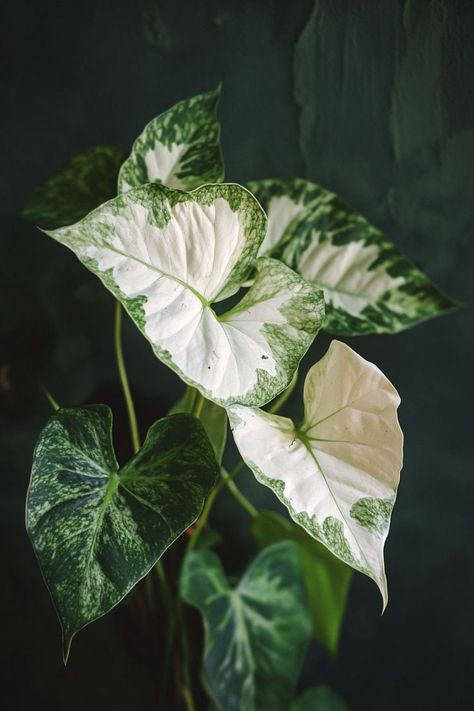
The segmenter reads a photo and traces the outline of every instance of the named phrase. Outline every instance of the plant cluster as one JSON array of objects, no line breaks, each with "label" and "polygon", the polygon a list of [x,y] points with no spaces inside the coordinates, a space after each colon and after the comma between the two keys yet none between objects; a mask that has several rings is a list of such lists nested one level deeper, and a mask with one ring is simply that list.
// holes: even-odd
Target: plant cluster
[{"label": "plant cluster", "polygon": [[[163,695],[174,673],[186,709],[193,709],[200,676],[190,667],[185,604],[199,609],[204,623],[203,686],[217,708],[278,711],[344,707],[324,688],[311,689],[296,698],[296,687],[306,648],[311,636],[335,653],[353,568],[374,580],[387,604],[383,551],[402,467],[402,433],[397,420],[398,393],[381,371],[339,340],[333,340],[326,355],[306,372],[300,422],[278,414],[296,385],[299,364],[321,328],[339,337],[400,331],[455,307],[380,231],[326,189],[302,179],[254,181],[245,186],[225,182],[217,117],[219,89],[179,103],[147,124],[128,155],[112,147],[98,147],[72,160],[65,170],[37,190],[24,213],[58,243],[68,247],[116,298],[116,351],[135,453],[127,464],[119,469],[112,443],[112,413],[106,405],[57,407],[36,445],[27,502],[27,528],[62,625],[65,661],[75,633],[119,604],[145,575],[156,575],[167,635],[160,660]],[[186,392],[167,416],[154,423],[141,443],[121,348],[121,321],[123,308],[152,347],[154,354],[186,383]],[[249,515],[251,532],[260,551],[237,581],[229,580],[208,533],[209,514],[219,494],[227,486]],[[283,502],[291,518],[256,509],[235,483],[244,465]],[[160,557],[184,532],[188,534],[178,580],[171,579]],[[222,466],[228,423],[242,460],[230,473]]]}]

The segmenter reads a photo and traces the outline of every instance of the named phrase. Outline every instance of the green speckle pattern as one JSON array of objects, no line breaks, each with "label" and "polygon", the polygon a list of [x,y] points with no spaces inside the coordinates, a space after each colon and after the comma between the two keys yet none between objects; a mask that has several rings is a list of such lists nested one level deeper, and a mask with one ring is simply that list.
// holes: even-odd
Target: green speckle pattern
[{"label": "green speckle pattern", "polygon": [[50,420],[40,435],[34,454],[32,473],[27,499],[27,528],[62,625],[64,657],[68,656],[72,638],[81,629],[113,608],[152,567],[164,552],[199,515],[206,496],[216,480],[218,468],[212,447],[199,421],[189,415],[181,414],[161,419],[151,426],[141,450],[119,471],[112,444],[112,413],[104,404],[59,410]]},{"label": "green speckle pattern", "polygon": [[[207,398],[225,407],[237,402],[249,405],[260,405],[271,400],[288,385],[301,359],[319,330],[324,317],[324,300],[322,291],[302,278],[281,262],[267,258],[257,260],[257,276],[253,285],[237,306],[218,318],[210,305],[235,293],[251,271],[265,233],[265,216],[258,202],[246,189],[234,184],[207,185],[188,193],[156,184],[149,184],[126,192],[98,208],[77,224],[47,233],[73,251],[87,268],[94,273],[124,306],[157,355],[189,385],[198,389]],[[212,293],[205,292],[211,282],[214,286]],[[227,251],[223,245],[228,238],[230,247]],[[229,222],[232,235],[225,230]]]},{"label": "green speckle pattern", "polygon": [[279,499],[286,507],[292,519],[308,532],[311,536],[329,549],[337,558],[351,567],[367,575],[378,583],[377,579],[374,575],[360,559],[356,557],[344,535],[343,526],[341,521],[331,516],[327,517],[320,524],[315,517],[310,516],[304,511],[296,512],[290,500],[284,495],[285,483],[281,480],[274,479],[266,476],[256,463],[246,459],[246,463],[255,475],[258,481],[273,490]]},{"label": "green speckle pattern", "polygon": [[220,94],[220,88],[213,91],[184,100],[180,102],[151,121],[135,141],[130,156],[123,165],[119,176],[118,187],[119,193],[150,182],[160,182],[170,187],[185,190],[192,190],[206,183],[222,182],[224,175],[224,169],[219,137],[220,130],[216,115]]},{"label": "green speckle pattern", "polygon": [[384,499],[367,497],[360,499],[351,507],[350,516],[360,525],[377,534],[382,536],[389,530],[390,520],[395,501],[395,496]]},{"label": "green speckle pattern", "polygon": [[281,233],[272,245],[270,255],[280,259],[304,277],[324,289],[326,301],[326,318],[324,329],[336,335],[350,336],[377,333],[396,333],[432,317],[454,309],[457,305],[434,286],[425,274],[415,267],[382,232],[368,223],[366,219],[349,207],[336,195],[317,185],[300,179],[290,180],[268,180],[253,182],[248,185],[267,212],[273,201],[286,197],[290,202],[291,213],[287,207],[288,221],[281,217]]},{"label": "green speckle pattern", "polygon": [[305,586],[298,549],[294,543],[288,541],[275,544],[261,552],[246,571],[235,589],[231,588],[218,557],[208,550],[199,550],[186,557],[181,576],[181,593],[184,600],[201,611],[205,628],[204,668],[207,685],[214,702],[221,711],[287,711],[290,707],[311,629]]},{"label": "green speckle pattern", "polygon": [[23,214],[26,219],[44,229],[54,229],[77,222],[98,206],[116,195],[116,186],[119,170],[127,155],[122,149],[112,146],[97,146],[73,158],[60,172],[36,189],[32,197],[24,207]]}]

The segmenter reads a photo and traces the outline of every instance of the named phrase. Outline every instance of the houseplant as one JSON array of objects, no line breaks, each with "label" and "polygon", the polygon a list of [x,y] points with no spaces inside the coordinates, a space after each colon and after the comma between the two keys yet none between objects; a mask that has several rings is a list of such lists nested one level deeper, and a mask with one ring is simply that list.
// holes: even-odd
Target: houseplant
[{"label": "houseplant", "polygon": [[[398,393],[380,370],[337,339],[306,375],[300,423],[280,415],[297,382],[299,364],[321,327],[338,337],[399,331],[455,306],[379,232],[328,190],[300,179],[253,181],[245,187],[225,182],[217,118],[218,90],[181,102],[149,123],[134,144],[128,157],[112,147],[99,147],[73,160],[66,170],[39,189],[24,214],[58,242],[70,248],[117,298],[115,327],[117,362],[127,406],[135,455],[119,470],[111,442],[112,414],[103,404],[61,409],[50,395],[55,413],[41,434],[35,452],[27,505],[27,527],[61,621],[66,661],[75,633],[119,604],[145,575],[155,575],[159,583],[158,604],[167,627],[159,673],[163,701],[175,686],[185,707],[192,709],[200,674],[190,663],[184,603],[200,609],[205,627],[203,686],[218,709],[304,708],[327,691],[315,689],[295,699],[298,674],[310,635],[335,652],[352,568],[373,578],[387,603],[383,553],[402,463],[402,435],[397,421]],[[124,308],[159,358],[187,384],[187,391],[166,417],[155,422],[142,444],[121,348],[121,321]],[[249,515],[252,536],[262,549],[235,585],[230,583],[206,533],[211,510],[226,485]],[[234,482],[244,463],[285,505],[294,523],[274,513],[257,511]],[[171,580],[160,557],[186,531],[188,535],[179,576]],[[229,473],[223,463],[228,419],[242,461]],[[117,176],[117,196],[110,195]]]}]

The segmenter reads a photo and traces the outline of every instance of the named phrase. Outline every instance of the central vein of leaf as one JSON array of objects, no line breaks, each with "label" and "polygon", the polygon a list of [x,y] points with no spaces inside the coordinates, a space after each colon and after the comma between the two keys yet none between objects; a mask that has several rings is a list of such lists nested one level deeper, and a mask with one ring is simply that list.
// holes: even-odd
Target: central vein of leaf
[{"label": "central vein of leaf", "polygon": [[204,307],[210,307],[210,303],[204,296],[188,283],[180,279],[176,276],[165,271],[156,266],[144,261],[133,255],[128,254],[108,244],[107,247],[111,251],[124,257],[143,265],[149,269],[158,273],[164,277],[176,282],[193,293],[201,302]]}]

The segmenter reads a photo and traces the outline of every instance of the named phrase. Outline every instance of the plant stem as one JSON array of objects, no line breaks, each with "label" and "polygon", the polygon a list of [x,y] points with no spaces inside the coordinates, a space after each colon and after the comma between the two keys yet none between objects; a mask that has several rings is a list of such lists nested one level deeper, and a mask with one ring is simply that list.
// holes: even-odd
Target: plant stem
[{"label": "plant stem", "polygon": [[[217,484],[210,494],[207,499],[200,517],[199,518],[195,528],[193,534],[189,539],[186,550],[186,555],[193,550],[201,533],[207,522],[215,500],[224,487],[229,485],[228,482],[233,482],[233,480],[245,465],[244,461],[242,459],[233,469],[231,472],[222,477],[221,481]],[[253,518],[256,513],[256,509],[246,500],[247,504],[253,509],[252,516]],[[235,489],[238,488],[234,485]]]},{"label": "plant stem", "polygon": [[247,512],[252,518],[256,518],[258,516],[258,512],[251,502],[249,501],[235,484],[233,480],[225,470],[221,468],[221,475],[225,483],[234,497],[239,503]]},{"label": "plant stem", "polygon": [[205,400],[204,396],[200,392],[196,391],[195,397],[191,413],[193,416],[199,419],[204,405]]},{"label": "plant stem", "polygon": [[46,397],[48,400],[54,411],[57,412],[60,408],[59,404],[57,402],[49,392],[44,386],[42,386]]},{"label": "plant stem", "polygon": [[181,601],[178,595],[176,610],[177,618],[180,629],[182,660],[182,666],[183,676],[181,686],[181,691],[184,703],[187,711],[195,711],[195,707],[192,692],[192,684],[189,666],[189,648],[183,614],[183,609]]},{"label": "plant stem", "polygon": [[128,415],[131,436],[134,453],[137,453],[140,448],[140,442],[137,422],[136,413],[130,389],[123,356],[122,341],[122,308],[120,302],[116,301],[115,308],[115,328],[114,333],[115,339],[115,347],[116,357],[119,375],[122,387]]},{"label": "plant stem", "polygon": [[[140,441],[135,408],[128,381],[123,354],[122,341],[122,305],[117,301],[115,307],[115,324],[114,335],[117,364],[125,401],[127,409],[131,436],[134,453],[137,453],[140,448]],[[164,698],[166,692],[169,664],[174,633],[175,617],[173,610],[173,599],[162,561],[160,559],[154,567],[157,575],[163,603],[169,621],[164,664],[163,677],[163,684],[160,695]],[[187,704],[189,711],[193,711],[194,707]],[[150,584],[147,591],[151,590]]]}]

